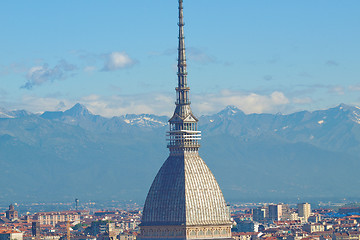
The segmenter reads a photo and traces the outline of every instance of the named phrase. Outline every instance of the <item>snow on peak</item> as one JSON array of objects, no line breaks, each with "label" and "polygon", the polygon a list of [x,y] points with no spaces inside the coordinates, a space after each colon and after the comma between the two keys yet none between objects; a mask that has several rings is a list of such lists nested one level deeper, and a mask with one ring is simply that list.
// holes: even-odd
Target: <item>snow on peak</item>
[{"label": "snow on peak", "polygon": [[0,118],[16,118],[8,113],[4,112],[0,112]]},{"label": "snow on peak", "polygon": [[124,122],[131,125],[146,126],[166,126],[168,122],[164,122],[160,120],[156,119],[150,115],[135,115],[137,116],[126,115],[124,118]]},{"label": "snow on peak", "polygon": [[228,106],[223,110],[219,113],[221,114],[228,115],[235,115],[239,113],[242,113],[242,111],[235,106],[231,105]]}]

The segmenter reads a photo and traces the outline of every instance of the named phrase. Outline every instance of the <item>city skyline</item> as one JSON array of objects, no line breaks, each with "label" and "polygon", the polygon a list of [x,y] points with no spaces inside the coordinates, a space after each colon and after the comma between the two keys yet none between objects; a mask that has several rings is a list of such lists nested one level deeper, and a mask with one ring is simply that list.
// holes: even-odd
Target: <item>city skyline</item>
[{"label": "city skyline", "polygon": [[[31,3],[23,1],[2,2],[0,6],[3,37],[1,41],[0,78],[2,83],[0,89],[0,105],[7,109],[24,109],[35,112],[67,109],[79,101],[96,114],[112,116],[128,113],[150,113],[170,115],[174,98],[173,87],[176,82],[176,30],[172,27],[176,18],[176,12],[171,1],[150,1],[139,0],[122,2],[110,1],[105,4],[93,1],[63,2],[36,1]],[[192,22],[187,26],[189,71],[190,86],[192,90],[193,107],[196,114],[214,113],[228,105],[235,105],[247,113],[288,113],[300,110],[315,110],[334,106],[340,103],[360,104],[359,91],[359,35],[356,23],[360,20],[356,11],[360,5],[358,1],[348,1],[340,3],[336,1],[297,1],[291,2],[282,1],[261,3],[250,1],[240,1],[230,0],[225,3],[199,0],[187,5],[186,22]]]},{"label": "city skyline", "polygon": [[[308,203],[293,205],[281,203],[239,203],[230,205],[231,223],[231,239],[237,240],[250,239],[258,239],[263,240],[279,238],[284,239],[294,239],[335,239],[348,240],[360,238],[359,215],[360,208],[358,203],[322,206],[313,207]],[[126,240],[135,240],[141,238],[140,230],[142,213],[137,205],[126,209],[119,206],[112,208],[98,208],[93,206],[79,210],[63,210],[53,209],[53,211],[27,211],[26,206],[22,206],[25,212],[21,213],[18,209],[19,205],[11,205],[3,212],[0,211],[0,237],[4,239],[23,240],[46,239],[89,239],[94,240],[98,239],[107,240],[115,239]],[[301,205],[308,205],[307,217],[301,215]],[[208,236],[208,232],[203,232]],[[160,239],[155,237],[151,239]]]}]

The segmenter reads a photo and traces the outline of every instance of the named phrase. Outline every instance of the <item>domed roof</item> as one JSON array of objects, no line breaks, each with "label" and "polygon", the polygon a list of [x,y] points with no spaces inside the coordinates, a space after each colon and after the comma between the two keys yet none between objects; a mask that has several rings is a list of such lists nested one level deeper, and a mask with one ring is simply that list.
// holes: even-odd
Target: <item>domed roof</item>
[{"label": "domed roof", "polygon": [[230,224],[230,216],[221,190],[215,178],[208,167],[200,157],[198,152],[186,152],[180,155],[171,154],[162,166],[153,182],[148,194],[143,211],[142,226],[167,225],[181,225],[194,226],[199,225]]}]

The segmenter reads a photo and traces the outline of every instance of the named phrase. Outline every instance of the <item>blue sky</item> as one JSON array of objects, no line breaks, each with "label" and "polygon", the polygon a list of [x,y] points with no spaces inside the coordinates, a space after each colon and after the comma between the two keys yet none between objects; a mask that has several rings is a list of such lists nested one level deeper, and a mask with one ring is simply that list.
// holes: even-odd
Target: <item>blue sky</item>
[{"label": "blue sky", "polygon": [[[79,102],[85,105],[94,113],[109,117],[129,113],[153,113],[170,115],[174,107],[176,78],[177,18],[177,0],[171,0],[63,1],[58,0],[16,1],[0,1],[0,107],[7,109],[25,109],[33,112],[64,110]],[[312,110],[331,107],[343,103],[360,105],[360,35],[359,31],[360,15],[360,0],[275,0],[228,0],[224,1],[184,0],[185,29],[188,63],[189,81],[194,112],[199,115],[217,112],[227,105],[235,105],[247,113],[289,113],[299,110]]]}]

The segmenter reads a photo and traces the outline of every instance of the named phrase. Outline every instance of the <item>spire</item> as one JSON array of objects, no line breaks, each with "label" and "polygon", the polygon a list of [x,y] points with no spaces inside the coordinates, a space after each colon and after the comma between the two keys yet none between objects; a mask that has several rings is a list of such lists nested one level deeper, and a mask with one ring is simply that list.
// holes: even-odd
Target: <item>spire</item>
[{"label": "spire", "polygon": [[187,87],[186,56],[185,43],[184,30],[183,9],[183,0],[179,0],[179,20],[178,24],[179,28],[179,34],[178,55],[178,88],[176,89],[177,93],[177,104],[180,105],[186,104],[190,104],[189,97],[189,90],[191,90]]},{"label": "spire", "polygon": [[201,138],[201,132],[197,128],[197,124],[198,120],[193,114],[190,107],[189,93],[190,89],[187,85],[186,57],[185,44],[184,30],[183,9],[183,0],[179,0],[179,23],[178,21],[179,30],[178,61],[178,85],[176,89],[177,96],[176,107],[173,117],[169,120],[170,124],[170,131],[168,132],[169,142],[168,146],[172,153],[178,152],[189,151],[197,151],[200,146],[199,141]]}]

